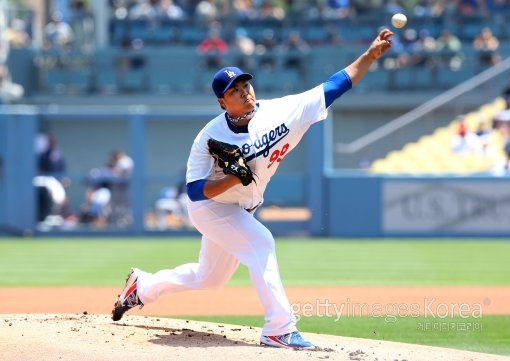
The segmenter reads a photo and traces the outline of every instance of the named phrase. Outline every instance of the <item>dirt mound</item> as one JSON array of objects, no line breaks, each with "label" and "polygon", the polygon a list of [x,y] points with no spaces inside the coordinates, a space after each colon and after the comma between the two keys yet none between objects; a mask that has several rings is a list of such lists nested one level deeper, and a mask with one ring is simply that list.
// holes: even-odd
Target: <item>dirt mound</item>
[{"label": "dirt mound", "polygon": [[161,318],[127,315],[121,322],[112,322],[109,315],[99,314],[2,314],[0,324],[0,333],[1,359],[5,361],[78,360],[96,361],[121,360],[132,361],[155,360],[249,360],[253,359],[268,360],[367,360],[406,360],[410,361],[421,360],[472,360],[481,361],[510,360],[506,357],[456,350],[391,342],[340,337],[335,336],[303,333],[306,337],[318,346],[317,350],[297,351],[259,346],[260,329],[242,326]]}]

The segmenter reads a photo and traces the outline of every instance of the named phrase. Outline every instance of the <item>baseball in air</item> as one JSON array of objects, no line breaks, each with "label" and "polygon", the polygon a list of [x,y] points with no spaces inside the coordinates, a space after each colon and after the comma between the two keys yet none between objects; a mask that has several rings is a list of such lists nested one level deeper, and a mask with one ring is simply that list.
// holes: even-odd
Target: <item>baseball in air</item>
[{"label": "baseball in air", "polygon": [[392,16],[391,21],[392,25],[396,28],[402,28],[406,25],[407,21],[407,17],[403,14],[401,13],[397,13]]}]

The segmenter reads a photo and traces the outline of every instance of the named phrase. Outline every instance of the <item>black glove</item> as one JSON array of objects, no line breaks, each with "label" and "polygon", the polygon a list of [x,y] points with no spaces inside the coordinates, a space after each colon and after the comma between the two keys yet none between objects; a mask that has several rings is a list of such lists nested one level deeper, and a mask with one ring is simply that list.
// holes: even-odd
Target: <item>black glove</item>
[{"label": "black glove", "polygon": [[246,163],[241,151],[240,148],[235,145],[222,142],[211,138],[208,141],[209,152],[215,159],[219,167],[223,170],[224,174],[232,174],[239,178],[244,186],[248,185],[254,180],[252,171]]}]

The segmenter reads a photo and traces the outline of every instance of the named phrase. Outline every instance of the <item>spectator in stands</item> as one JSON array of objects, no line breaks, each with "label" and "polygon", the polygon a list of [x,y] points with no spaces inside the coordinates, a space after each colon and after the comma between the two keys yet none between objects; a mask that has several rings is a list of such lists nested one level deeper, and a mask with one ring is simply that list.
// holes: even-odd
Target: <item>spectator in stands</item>
[{"label": "spectator in stands", "polygon": [[419,35],[420,47],[423,51],[425,51],[429,53],[435,52],[437,50],[437,46],[436,39],[435,40],[428,29],[423,29],[419,31]]},{"label": "spectator in stands", "polygon": [[[127,35],[122,40],[121,47],[127,51],[121,52],[115,57],[116,85],[116,89],[120,92],[134,92],[147,89],[149,87],[148,64],[147,54],[140,51],[145,45],[142,39],[138,38],[132,38]],[[130,80],[130,76],[136,75]]]},{"label": "spectator in stands", "polygon": [[505,102],[505,108],[495,114],[492,120],[493,122],[493,127],[495,131],[499,132],[504,141],[503,143],[504,145],[503,149],[504,157],[497,159],[494,165],[493,170],[494,175],[504,175],[509,174],[510,170],[510,84],[502,91],[502,96]]},{"label": "spectator in stands", "polygon": [[499,130],[502,135],[506,138],[510,139],[510,130],[509,126],[510,122],[510,84],[502,91],[502,96],[505,102],[505,108],[495,114],[492,120],[493,122],[493,128]]},{"label": "spectator in stands", "polygon": [[261,20],[276,20],[280,21],[284,19],[286,15],[285,11],[282,7],[277,5],[276,3],[269,0],[264,0],[261,5],[258,12],[258,18]]},{"label": "spectator in stands", "polygon": [[122,0],[109,0],[110,5],[111,9],[111,13],[114,18],[120,20],[124,20],[128,18],[129,12],[127,8],[129,5],[126,1]]},{"label": "spectator in stands", "polygon": [[510,82],[505,88],[502,93],[502,96],[505,101],[506,105],[506,109],[510,109]]},{"label": "spectator in stands", "polygon": [[152,20],[160,18],[166,17],[166,15],[162,9],[159,4],[160,0],[139,0],[129,9],[129,19],[143,19]]},{"label": "spectator in stands", "polygon": [[422,64],[424,61],[424,57],[422,51],[420,40],[416,30],[412,28],[407,28],[403,33],[401,40],[402,50],[398,53],[397,61],[398,67],[402,68]]},{"label": "spectator in stands", "polygon": [[10,47],[13,48],[24,48],[29,46],[31,40],[29,35],[27,31],[27,25],[25,21],[21,19],[15,18],[11,20],[10,25],[4,32],[5,39],[7,40]]},{"label": "spectator in stands", "polygon": [[63,21],[62,13],[58,12],[54,12],[51,17],[51,21],[45,26],[44,31],[45,48],[64,49],[68,49],[72,45],[74,40],[74,36],[73,31],[71,27],[67,22]]},{"label": "spectator in stands", "polygon": [[340,19],[348,17],[351,13],[351,5],[350,0],[328,0],[327,3],[327,9],[328,17],[334,19]]},{"label": "spectator in stands", "polygon": [[475,133],[478,138],[479,145],[481,155],[488,156],[493,155],[493,150],[491,146],[491,137],[492,133],[491,129],[487,124],[482,116],[478,123]]},{"label": "spectator in stands", "polygon": [[485,1],[473,0],[459,0],[458,5],[458,10],[461,15],[472,16],[477,15],[481,15],[485,14]]},{"label": "spectator in stands", "polygon": [[259,67],[260,67],[266,70],[274,70],[277,64],[277,57],[276,53],[279,47],[279,45],[275,37],[274,31],[269,28],[263,30],[261,42],[257,44],[256,48],[256,52],[259,56]]},{"label": "spectator in stands", "polygon": [[118,227],[123,228],[131,224],[132,220],[129,197],[129,183],[134,167],[133,160],[126,154],[119,150],[115,150],[110,153],[110,156],[105,166],[92,169],[87,180],[87,188],[85,194],[85,199],[80,210],[80,218],[82,222],[100,225],[112,224]]},{"label": "spectator in stands", "polygon": [[130,202],[129,185],[134,168],[134,161],[125,152],[118,150],[111,151],[111,161],[113,165],[112,170],[112,174],[115,179],[112,185],[111,194],[111,214],[108,220],[110,224],[123,228],[129,226],[132,222],[132,215]]},{"label": "spectator in stands", "polygon": [[423,29],[419,31],[418,40],[419,44],[417,47],[422,57],[422,61],[423,65],[428,66],[426,67],[432,68],[437,65],[436,55],[437,45],[436,40],[430,33],[427,29]]},{"label": "spectator in stands", "polygon": [[134,168],[134,164],[132,158],[127,155],[127,154],[120,150],[115,150],[111,152],[111,159],[112,169],[113,175],[119,177],[123,178],[127,178],[131,177]]},{"label": "spectator in stands", "polygon": [[432,17],[434,12],[433,11],[433,4],[431,0],[418,0],[418,1],[414,7],[413,6],[412,12],[414,16],[419,18]]},{"label": "spectator in stands", "polygon": [[44,135],[46,139],[45,142],[46,144],[38,156],[38,171],[40,174],[47,175],[61,174],[65,172],[66,168],[65,160],[63,154],[61,150],[57,145],[57,137],[52,133]]},{"label": "spectator in stands", "polygon": [[451,150],[455,153],[461,155],[468,155],[475,154],[479,153],[480,147],[479,139],[474,132],[468,130],[464,120],[464,115],[457,116],[458,125],[457,132],[453,136],[451,143]]},{"label": "spectator in stands", "polygon": [[457,0],[437,0],[432,5],[432,13],[433,17],[438,18],[443,18],[446,25],[454,23],[455,18],[458,14],[457,4]]},{"label": "spectator in stands", "polygon": [[237,28],[235,34],[235,38],[232,47],[234,51],[235,61],[236,66],[240,68],[245,69],[248,73],[254,69],[254,62],[253,53],[254,55],[256,45],[254,41],[248,36],[247,31],[243,28]]},{"label": "spectator in stands", "polygon": [[234,0],[232,3],[233,12],[237,18],[238,20],[252,19],[256,17],[256,13],[254,8],[253,7],[251,0]]},{"label": "spectator in stands", "polygon": [[505,144],[504,145],[504,151],[506,158],[505,157],[504,170],[508,173],[510,170],[510,140],[508,137],[507,140]]},{"label": "spectator in stands", "polygon": [[24,94],[24,89],[22,85],[12,82],[10,73],[7,65],[0,63],[0,104],[14,103],[21,98]]},{"label": "spectator in stands", "polygon": [[181,20],[186,18],[186,14],[180,5],[176,3],[172,0],[163,0],[161,5],[163,10],[168,18],[172,20]]},{"label": "spectator in stands", "polygon": [[211,22],[217,19],[218,15],[218,10],[214,1],[215,0],[200,0],[196,6],[195,11],[195,17],[200,20],[203,21],[207,22]]},{"label": "spectator in stands", "polygon": [[450,67],[450,69],[455,70],[459,70],[462,65],[463,59],[462,48],[462,44],[459,38],[446,29],[444,29],[441,34],[436,41],[436,48],[438,53],[438,57],[441,61],[443,63]]},{"label": "spectator in stands", "polygon": [[491,66],[496,64],[500,62],[501,58],[498,50],[499,48],[499,42],[498,38],[494,35],[489,27],[484,27],[478,35],[474,38],[473,43],[474,48],[478,54],[478,58],[481,65],[487,65]]},{"label": "spectator in stands", "polygon": [[36,175],[33,180],[33,185],[35,188],[37,200],[37,220],[39,223],[39,227],[43,227],[48,228],[56,226],[62,226],[64,223],[63,213],[68,203],[65,189],[61,182],[52,176],[42,175]]},{"label": "spectator in stands", "polygon": [[492,169],[492,173],[499,176],[506,175],[510,174],[510,139],[508,136],[510,126],[507,121],[505,125],[505,130],[503,134],[506,135],[503,147],[503,156],[497,158]]},{"label": "spectator in stands", "polygon": [[[307,59],[306,56],[309,52],[310,48],[306,41],[301,38],[300,34],[296,31],[290,32],[286,41],[284,44],[284,66],[287,68],[293,68],[297,70],[300,74],[304,76],[306,72],[305,71]],[[305,81],[307,79],[302,79]]]},{"label": "spectator in stands", "polygon": [[214,69],[221,68],[224,63],[224,57],[230,48],[225,40],[221,38],[219,26],[212,26],[209,31],[208,36],[199,43],[198,48],[199,53],[203,59],[203,63],[206,68]]},{"label": "spectator in stands", "polygon": [[111,177],[111,165],[107,164],[105,167],[95,168],[91,170],[86,181],[86,187],[84,201],[80,207],[80,214],[79,218],[80,222],[87,224],[92,224],[98,226],[106,226],[108,222],[107,219],[111,212],[110,202],[111,198],[111,190],[112,186]]},{"label": "spectator in stands", "polygon": [[188,200],[186,183],[185,182],[185,171],[183,181],[176,186],[166,187],[161,190],[155,203],[156,221],[158,229],[164,229],[168,228],[167,215],[171,215],[175,222],[176,220],[179,226],[192,227],[191,223],[188,217],[187,204]]},{"label": "spectator in stands", "polygon": [[327,17],[327,13],[328,9],[326,5],[326,2],[321,0],[311,0],[305,8],[303,17],[306,19],[316,20],[319,19],[326,19]]},{"label": "spectator in stands", "polygon": [[74,35],[75,45],[81,49],[85,53],[89,53],[93,50],[95,41],[95,24],[93,15],[83,0],[76,0],[71,3],[70,12],[70,25]]},{"label": "spectator in stands", "polygon": [[70,226],[75,223],[75,218],[70,209],[66,189],[70,186],[71,182],[64,174],[66,167],[65,161],[61,151],[57,146],[57,137],[52,133],[40,133],[35,140],[35,145],[37,160],[37,169],[38,173],[33,180],[33,184],[36,190],[38,214],[37,218],[40,223],[39,226],[45,228],[58,227],[66,225]]},{"label": "spectator in stands", "polygon": [[343,42],[342,36],[339,32],[338,27],[334,24],[328,24],[326,30],[326,35],[324,41],[325,44],[330,45],[337,46],[342,44]]}]

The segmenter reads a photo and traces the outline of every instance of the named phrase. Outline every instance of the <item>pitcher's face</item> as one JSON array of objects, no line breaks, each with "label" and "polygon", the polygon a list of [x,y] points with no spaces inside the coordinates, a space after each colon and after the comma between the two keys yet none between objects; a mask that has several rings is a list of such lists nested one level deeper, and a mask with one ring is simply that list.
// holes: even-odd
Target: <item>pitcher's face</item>
[{"label": "pitcher's face", "polygon": [[218,99],[218,103],[224,108],[231,117],[236,117],[241,116],[255,109],[256,101],[255,92],[249,80],[242,80],[237,81],[224,93],[223,97]]}]

